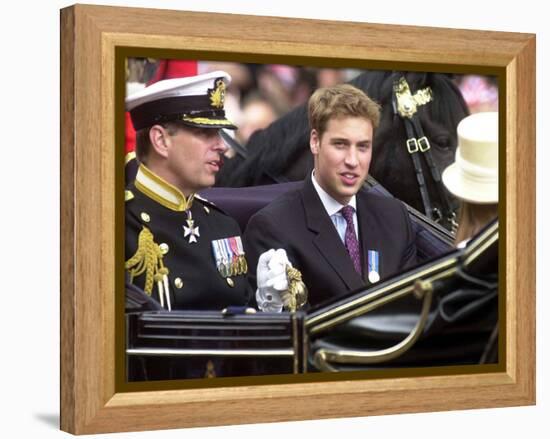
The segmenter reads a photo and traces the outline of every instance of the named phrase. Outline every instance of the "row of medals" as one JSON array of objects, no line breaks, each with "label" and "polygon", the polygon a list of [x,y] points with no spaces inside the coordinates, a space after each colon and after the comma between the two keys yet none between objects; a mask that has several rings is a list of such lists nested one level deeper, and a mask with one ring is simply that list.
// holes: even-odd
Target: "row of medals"
[{"label": "row of medals", "polygon": [[[230,262],[223,262],[223,260],[217,264],[217,268],[222,277],[227,278],[233,276],[246,274],[248,271],[248,266],[244,254],[237,255],[233,255]],[[199,236],[200,236],[199,227],[195,225],[190,211],[188,209],[187,214],[187,221],[186,219],[187,226],[184,226],[184,237],[189,237],[189,243],[196,243]],[[227,241],[227,238],[211,242],[215,249],[216,242]],[[238,246],[239,250],[243,247],[241,242]],[[236,237],[234,238],[240,241],[240,237]],[[228,259],[227,257],[222,259]]]},{"label": "row of medals", "polygon": [[[225,238],[212,241],[212,247],[218,270],[221,276],[225,278],[233,276],[242,275],[248,273],[248,265],[244,253],[240,236],[236,236],[229,238]],[[231,242],[233,242],[235,248],[231,248]]]},{"label": "row of medals", "polygon": [[244,255],[240,255],[233,258],[231,262],[224,264],[223,262],[217,266],[217,268],[222,277],[227,278],[233,276],[242,275],[248,273],[248,266]]}]

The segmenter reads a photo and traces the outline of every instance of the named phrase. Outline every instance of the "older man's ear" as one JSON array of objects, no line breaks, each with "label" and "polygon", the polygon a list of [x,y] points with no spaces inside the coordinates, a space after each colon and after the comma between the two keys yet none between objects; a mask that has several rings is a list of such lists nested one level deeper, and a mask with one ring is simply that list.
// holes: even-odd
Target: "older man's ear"
[{"label": "older man's ear", "polygon": [[150,128],[149,133],[149,138],[152,146],[156,153],[160,156],[164,158],[168,158],[168,150],[170,145],[170,141],[169,137],[165,128],[160,125],[155,125]]}]

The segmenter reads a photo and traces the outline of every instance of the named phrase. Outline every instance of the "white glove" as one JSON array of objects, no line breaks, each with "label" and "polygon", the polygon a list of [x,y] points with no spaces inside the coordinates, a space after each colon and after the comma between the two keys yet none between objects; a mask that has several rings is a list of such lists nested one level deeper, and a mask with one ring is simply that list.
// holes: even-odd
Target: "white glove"
[{"label": "white glove", "polygon": [[261,311],[268,312],[281,312],[284,305],[288,305],[289,296],[286,294],[288,289],[288,281],[286,273],[286,269],[287,265],[293,266],[289,262],[285,249],[279,249],[277,250],[271,249],[262,254],[259,258],[257,268],[257,283],[256,300]]}]

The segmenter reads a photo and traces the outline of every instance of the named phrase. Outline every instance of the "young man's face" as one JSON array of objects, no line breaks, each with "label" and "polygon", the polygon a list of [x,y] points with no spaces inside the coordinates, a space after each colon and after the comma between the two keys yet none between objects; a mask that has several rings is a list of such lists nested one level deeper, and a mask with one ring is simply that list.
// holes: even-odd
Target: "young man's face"
[{"label": "young man's face", "polygon": [[341,204],[346,205],[354,194],[358,192],[367,177],[372,154],[373,125],[370,120],[359,117],[343,117],[329,120],[325,131],[320,137],[316,130],[312,130],[310,137],[310,147],[314,156],[315,170],[315,177],[320,186],[330,195]]},{"label": "young man's face", "polygon": [[213,186],[215,182],[215,176],[223,164],[223,155],[228,148],[221,138],[218,129],[210,128],[189,128],[179,128],[173,135],[167,134],[167,155],[166,165],[175,185],[186,195]]}]

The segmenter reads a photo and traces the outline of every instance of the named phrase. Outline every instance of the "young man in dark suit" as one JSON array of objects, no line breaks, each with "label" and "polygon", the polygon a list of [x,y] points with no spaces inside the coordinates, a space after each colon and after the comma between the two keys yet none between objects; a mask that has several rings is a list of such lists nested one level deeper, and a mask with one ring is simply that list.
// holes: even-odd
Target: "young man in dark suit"
[{"label": "young man in dark suit", "polygon": [[[309,100],[310,146],[314,159],[314,169],[301,188],[285,194],[257,213],[249,220],[244,237],[246,253],[251,264],[250,279],[255,289],[256,264],[260,265],[258,273],[277,271],[272,263],[281,259],[276,257],[268,267],[259,256],[270,249],[285,249],[289,261],[282,261],[279,265],[291,265],[301,272],[303,281],[309,291],[307,303],[312,306],[376,282],[413,265],[417,259],[412,226],[405,206],[398,200],[369,193],[363,185],[368,173],[373,150],[373,133],[379,122],[380,107],[361,91],[349,84],[316,90]],[[277,288],[263,288],[255,295],[260,309],[281,310],[290,302],[286,284]]]}]

